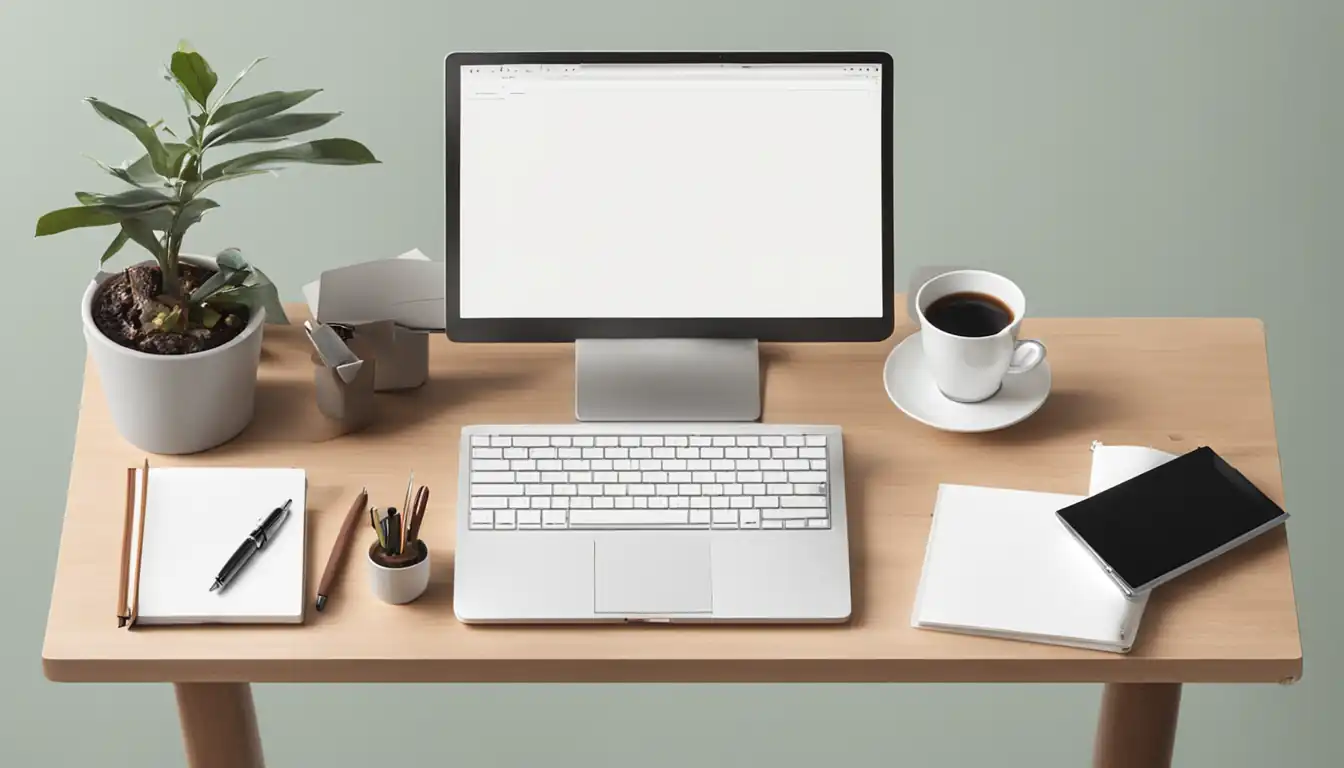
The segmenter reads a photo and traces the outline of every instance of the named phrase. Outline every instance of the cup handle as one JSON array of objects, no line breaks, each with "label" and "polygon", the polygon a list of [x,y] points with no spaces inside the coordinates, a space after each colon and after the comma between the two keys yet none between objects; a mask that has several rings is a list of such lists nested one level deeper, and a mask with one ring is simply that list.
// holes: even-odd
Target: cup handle
[{"label": "cup handle", "polygon": [[1025,373],[1034,369],[1046,358],[1046,346],[1038,340],[1021,340],[1016,342],[1011,361],[1007,373],[1012,374]]}]

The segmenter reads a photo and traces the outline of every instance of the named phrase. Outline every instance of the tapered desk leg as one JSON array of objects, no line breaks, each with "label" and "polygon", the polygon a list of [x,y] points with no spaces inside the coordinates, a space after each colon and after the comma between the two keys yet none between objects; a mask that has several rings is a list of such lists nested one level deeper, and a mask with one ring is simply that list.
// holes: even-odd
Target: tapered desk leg
[{"label": "tapered desk leg", "polygon": [[262,747],[249,683],[177,683],[175,688],[188,765],[192,768],[264,768]]},{"label": "tapered desk leg", "polygon": [[1178,683],[1111,684],[1105,685],[1094,751],[1094,768],[1170,768],[1173,753],[1182,686]]}]

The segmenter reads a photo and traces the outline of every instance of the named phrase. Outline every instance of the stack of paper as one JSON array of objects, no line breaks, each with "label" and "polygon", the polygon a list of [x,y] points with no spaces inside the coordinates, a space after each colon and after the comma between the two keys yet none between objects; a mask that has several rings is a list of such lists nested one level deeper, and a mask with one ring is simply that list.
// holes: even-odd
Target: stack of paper
[{"label": "stack of paper", "polygon": [[[938,496],[911,623],[916,627],[1127,653],[1134,641],[1148,598],[1128,599],[1056,518],[1055,512],[1086,497],[1070,495],[942,484]],[[1174,459],[1175,455],[1148,448],[1094,445],[1089,494],[1093,495]]]}]

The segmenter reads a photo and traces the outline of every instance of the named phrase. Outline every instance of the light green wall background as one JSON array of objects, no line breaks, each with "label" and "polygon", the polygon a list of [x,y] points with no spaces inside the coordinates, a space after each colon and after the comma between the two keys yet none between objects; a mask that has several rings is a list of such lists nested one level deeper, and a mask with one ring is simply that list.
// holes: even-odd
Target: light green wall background
[{"label": "light green wall background", "polygon": [[[1306,657],[1306,679],[1296,686],[1194,686],[1187,688],[1176,760],[1180,766],[1339,765],[1344,757],[1341,621],[1340,409],[1344,226],[1344,13],[1339,2],[1187,2],[1088,0],[1001,2],[714,1],[398,2],[0,0],[0,249],[9,273],[2,295],[6,456],[0,465],[10,547],[0,566],[5,618],[0,634],[0,765],[183,765],[173,702],[168,686],[57,686],[42,679],[39,658],[77,412],[83,346],[75,304],[110,232],[98,229],[35,242],[31,229],[38,214],[109,183],[80,152],[114,162],[134,155],[132,142],[79,101],[90,94],[151,117],[179,118],[180,103],[156,72],[181,37],[190,39],[226,78],[257,54],[274,57],[255,72],[248,89],[325,87],[313,104],[347,111],[333,132],[365,140],[386,164],[360,169],[301,169],[219,189],[222,205],[191,236],[195,251],[239,245],[297,300],[299,285],[326,266],[418,248],[442,257],[440,59],[453,49],[885,49],[895,56],[897,270],[900,281],[919,263],[971,263],[1009,271],[1023,282],[1039,315],[1251,315],[1266,320]],[[355,766],[393,758],[411,765],[649,765],[1084,765],[1099,701],[1098,686],[422,686],[257,686],[255,690],[271,766]],[[416,738],[391,758],[365,728],[370,705],[414,711]]]}]

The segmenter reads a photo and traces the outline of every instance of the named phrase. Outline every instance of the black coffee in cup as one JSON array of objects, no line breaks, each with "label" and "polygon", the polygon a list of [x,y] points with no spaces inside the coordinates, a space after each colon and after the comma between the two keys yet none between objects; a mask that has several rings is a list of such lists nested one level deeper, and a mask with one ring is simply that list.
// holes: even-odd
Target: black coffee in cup
[{"label": "black coffee in cup", "polygon": [[971,338],[993,336],[1008,327],[1015,320],[1012,311],[1003,301],[991,295],[975,292],[958,292],[941,297],[930,304],[923,313],[929,323],[948,334]]}]

